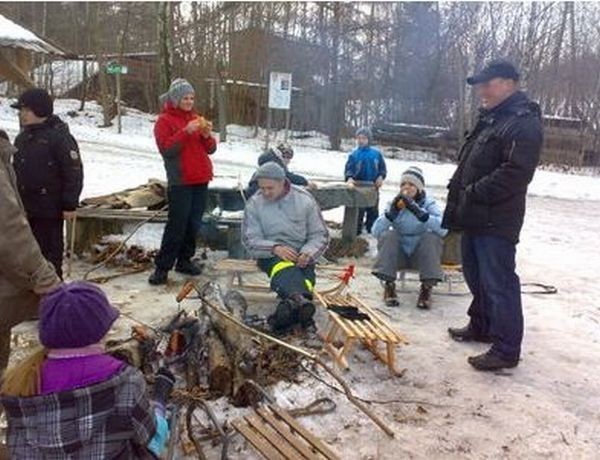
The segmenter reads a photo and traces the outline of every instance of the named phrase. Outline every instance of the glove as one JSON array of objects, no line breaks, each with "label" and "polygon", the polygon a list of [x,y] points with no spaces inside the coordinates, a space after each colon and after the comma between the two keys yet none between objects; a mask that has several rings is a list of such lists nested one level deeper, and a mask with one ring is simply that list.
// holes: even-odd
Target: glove
[{"label": "glove", "polygon": [[154,388],[154,399],[161,404],[165,405],[170,397],[176,380],[174,375],[165,367],[161,367],[156,373],[155,377]]},{"label": "glove", "polygon": [[405,206],[403,199],[403,194],[398,194],[393,200],[391,204],[390,209],[385,213],[385,217],[392,222],[397,218],[400,212]]},{"label": "glove", "polygon": [[405,204],[406,208],[412,213],[413,213],[418,220],[423,223],[427,222],[429,218],[429,213],[418,205],[412,198],[403,195],[402,199]]}]

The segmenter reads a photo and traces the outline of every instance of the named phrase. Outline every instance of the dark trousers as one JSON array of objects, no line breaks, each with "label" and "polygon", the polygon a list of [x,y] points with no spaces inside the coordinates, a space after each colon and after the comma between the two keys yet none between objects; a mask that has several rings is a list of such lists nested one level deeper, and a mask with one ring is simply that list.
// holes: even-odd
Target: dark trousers
[{"label": "dark trousers", "polygon": [[160,250],[155,259],[155,264],[158,269],[167,271],[173,268],[176,260],[181,262],[188,261],[194,256],[196,249],[196,239],[201,223],[207,200],[207,184],[199,185],[168,186],[168,220],[163,235]]},{"label": "dark trousers", "polygon": [[64,219],[34,218],[29,218],[28,220],[33,234],[40,248],[43,255],[54,267],[61,280],[63,275],[62,267],[64,247],[64,237],[63,233],[64,223]]},{"label": "dark trousers", "polygon": [[287,263],[278,257],[271,257],[273,258],[258,259],[257,263],[260,269],[269,276],[271,288],[280,298],[284,299],[294,294],[301,294],[312,299],[312,294],[316,280],[315,269],[314,265],[309,265],[304,268],[299,267],[290,263]]},{"label": "dark trousers", "polygon": [[[359,208],[358,217],[357,235],[362,234],[363,224],[366,229],[368,233],[370,233],[373,225],[379,215],[379,193],[377,199],[377,203],[373,207],[363,208]],[[366,216],[366,222],[364,221]]]},{"label": "dark trousers", "polygon": [[469,235],[465,233],[462,237],[462,267],[465,279],[473,298],[468,311],[470,318],[470,326],[475,332],[489,335],[493,338],[492,352],[506,359],[517,359],[520,355],[523,332],[523,318],[519,278],[515,271],[515,264],[516,246],[508,240],[500,237],[485,235]]}]

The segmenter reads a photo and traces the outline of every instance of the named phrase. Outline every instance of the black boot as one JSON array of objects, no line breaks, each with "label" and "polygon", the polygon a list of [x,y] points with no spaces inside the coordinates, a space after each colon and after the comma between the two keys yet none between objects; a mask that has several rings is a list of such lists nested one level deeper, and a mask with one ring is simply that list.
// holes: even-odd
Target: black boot
[{"label": "black boot", "polygon": [[298,321],[298,310],[295,304],[287,299],[279,301],[274,313],[268,317],[267,321],[270,327],[272,332],[279,334],[284,334],[290,331]]},{"label": "black boot", "polygon": [[492,343],[492,339],[489,335],[485,334],[478,333],[473,330],[470,325],[468,325],[462,328],[448,328],[448,332],[452,339],[461,342],[471,342]]},{"label": "black boot", "polygon": [[432,286],[428,285],[422,283],[421,286],[419,296],[417,302],[417,308],[424,309],[431,309],[431,298]]},{"label": "black boot", "polygon": [[148,280],[149,284],[154,285],[160,285],[167,284],[168,275],[168,271],[156,268],[152,274],[150,276]]},{"label": "black boot", "polygon": [[506,368],[513,368],[518,365],[519,359],[505,359],[489,351],[487,352],[473,357],[469,357],[468,361],[476,370],[483,371],[494,371]]},{"label": "black boot", "polygon": [[384,285],[384,301],[387,307],[395,307],[399,306],[399,302],[397,296],[396,289],[396,285],[394,281],[386,281]]},{"label": "black boot", "polygon": [[316,309],[312,301],[308,299],[308,298],[301,294],[293,294],[290,299],[296,306],[298,314],[298,321],[304,329],[314,325],[313,317]]},{"label": "black boot", "polygon": [[194,262],[190,260],[178,260],[178,261],[175,267],[175,271],[186,275],[193,276],[199,276],[203,270],[203,266],[199,265]]}]

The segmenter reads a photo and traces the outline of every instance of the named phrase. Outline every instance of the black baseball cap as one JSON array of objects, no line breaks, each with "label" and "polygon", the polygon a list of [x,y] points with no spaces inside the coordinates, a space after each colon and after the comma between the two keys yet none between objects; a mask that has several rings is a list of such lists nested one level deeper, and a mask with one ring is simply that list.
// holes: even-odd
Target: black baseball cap
[{"label": "black baseball cap", "polygon": [[19,97],[16,103],[11,105],[12,108],[19,109],[26,107],[30,109],[39,117],[48,117],[53,114],[53,100],[46,90],[39,88],[35,88],[24,91]]},{"label": "black baseball cap", "polygon": [[514,65],[509,61],[501,59],[491,61],[478,73],[472,76],[468,77],[466,81],[470,85],[474,85],[487,82],[495,78],[511,79],[515,81],[518,81],[520,77],[519,73]]}]

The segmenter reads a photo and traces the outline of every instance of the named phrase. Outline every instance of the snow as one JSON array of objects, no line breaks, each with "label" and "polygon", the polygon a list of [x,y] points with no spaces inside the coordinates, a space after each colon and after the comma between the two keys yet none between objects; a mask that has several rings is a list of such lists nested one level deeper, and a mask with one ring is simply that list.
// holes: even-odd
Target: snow
[{"label": "snow", "polygon": [[15,23],[4,16],[0,14],[0,40],[28,41],[42,43],[43,41],[32,32]]},{"label": "snow", "polygon": [[[414,307],[418,285],[409,283],[410,292],[400,293],[401,308],[386,308],[381,299],[381,286],[370,276],[371,257],[341,263],[357,262],[358,272],[351,288],[409,338],[410,344],[397,352],[398,367],[408,369],[402,378],[394,378],[363,349],[357,347],[350,359],[351,370],[342,374],[356,393],[366,399],[419,401],[368,405],[397,433],[394,439],[388,438],[340,395],[306,374],[296,384],[282,383],[269,390],[283,407],[298,407],[325,395],[338,403],[335,413],[319,416],[303,417],[298,421],[331,444],[340,457],[349,460],[413,458],[598,458],[600,408],[600,309],[599,258],[594,256],[600,218],[600,178],[538,170],[531,186],[527,214],[518,250],[518,271],[523,282],[540,282],[557,286],[557,295],[523,295],[526,329],[522,360],[518,368],[498,374],[483,374],[473,371],[466,362],[466,357],[486,350],[482,344],[459,344],[447,338],[446,327],[465,325],[469,296],[446,296],[445,286],[436,287],[433,310],[424,312]],[[57,112],[69,121],[73,133],[80,141],[86,172],[85,196],[114,191],[144,183],[151,177],[164,178],[163,166],[151,136],[154,117],[128,109],[123,121],[124,135],[117,134],[115,127],[98,129],[101,118],[97,105],[88,103],[86,112],[72,119],[65,114],[79,105],[77,101],[57,101]],[[153,325],[179,308],[174,299],[185,278],[173,273],[169,286],[157,288],[148,287],[145,273],[112,280],[103,287],[119,309]],[[219,182],[236,184],[239,176],[244,184],[252,172],[264,140],[252,138],[253,129],[230,125],[228,142],[220,145],[214,159]],[[296,153],[291,169],[323,179],[339,180],[351,141],[344,142],[344,152],[327,151],[325,136],[317,135],[310,138],[292,140]],[[445,184],[456,166],[450,164],[415,162],[423,168],[430,193],[443,200]],[[390,178],[384,187],[382,201],[389,199],[396,191],[401,173],[412,161],[389,159]],[[0,124],[13,138],[18,129],[15,111],[8,108],[8,101],[0,98]],[[235,460],[259,458],[238,436],[232,440],[229,457]],[[267,314],[272,310],[273,298],[248,296],[251,313]],[[229,407],[223,399],[213,403],[221,420],[231,420],[244,412]],[[133,321],[124,317],[118,320],[110,338],[128,336]],[[35,323],[24,324],[15,329],[18,342],[35,335]],[[144,227],[145,241],[155,244],[161,226]],[[207,459],[218,459],[218,449],[205,445]],[[81,261],[75,262],[75,278],[90,266]],[[325,325],[325,313],[319,308],[317,321],[321,330]],[[327,213],[327,218],[340,220],[340,209]],[[224,282],[214,270],[207,270],[211,277]],[[183,303],[186,309],[196,308],[195,302]],[[263,283],[267,280],[258,274],[256,280]],[[211,254],[209,260],[224,256]],[[376,243],[369,237],[371,249]]]}]

